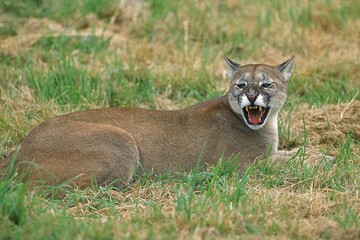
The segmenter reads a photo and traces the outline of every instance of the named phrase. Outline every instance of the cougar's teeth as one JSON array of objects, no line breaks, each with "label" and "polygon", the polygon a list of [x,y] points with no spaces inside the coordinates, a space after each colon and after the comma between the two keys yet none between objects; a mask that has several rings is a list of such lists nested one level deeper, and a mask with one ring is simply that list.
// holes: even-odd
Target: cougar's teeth
[{"label": "cougar's teeth", "polygon": [[257,109],[259,107],[257,106],[250,106],[249,109]]},{"label": "cougar's teeth", "polygon": [[248,106],[245,108],[248,113],[249,110],[249,106]]},{"label": "cougar's teeth", "polygon": [[259,106],[259,111],[263,112],[261,111],[263,111],[263,107]]}]

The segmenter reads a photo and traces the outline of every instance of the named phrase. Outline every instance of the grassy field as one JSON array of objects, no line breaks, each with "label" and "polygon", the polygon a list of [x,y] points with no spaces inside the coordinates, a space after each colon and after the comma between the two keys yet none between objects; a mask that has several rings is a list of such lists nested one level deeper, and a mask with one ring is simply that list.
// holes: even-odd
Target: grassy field
[{"label": "grassy field", "polygon": [[205,171],[194,171],[173,179],[166,175],[156,176],[150,173],[137,177],[133,185],[121,191],[109,188],[95,187],[83,190],[72,189],[65,183],[59,186],[41,186],[30,189],[16,174],[0,180],[0,239],[319,239],[360,239],[360,33],[360,4],[354,0],[275,1],[257,0],[197,1],[193,0],[175,1],[149,0],[118,1],[104,0],[55,1],[49,0],[1,0],[0,6],[0,159],[6,156],[31,129],[47,118],[74,111],[107,107],[137,107],[163,109],[177,109],[224,94],[228,85],[222,56],[225,55],[242,63],[264,63],[275,65],[284,61],[293,54],[297,56],[294,72],[288,88],[288,99],[280,117],[280,146],[285,149],[294,147],[307,146],[310,151],[319,151],[336,157],[334,166],[310,167],[303,164],[303,151],[299,153],[300,157],[283,165],[260,162],[253,165],[241,176],[237,171],[236,159],[225,160]]}]

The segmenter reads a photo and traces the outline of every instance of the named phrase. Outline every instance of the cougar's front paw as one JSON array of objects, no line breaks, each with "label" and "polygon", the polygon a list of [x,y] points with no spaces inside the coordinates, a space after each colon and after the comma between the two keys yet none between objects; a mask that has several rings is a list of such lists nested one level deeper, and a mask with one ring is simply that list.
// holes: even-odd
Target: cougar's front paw
[{"label": "cougar's front paw", "polygon": [[314,154],[316,155],[311,155],[306,159],[304,163],[311,166],[318,165],[318,164],[325,165],[330,165],[334,164],[335,160],[335,157],[322,154]]},{"label": "cougar's front paw", "polygon": [[298,148],[293,148],[289,150],[285,150],[287,156],[293,156],[294,155],[299,151],[300,147],[296,147]]}]

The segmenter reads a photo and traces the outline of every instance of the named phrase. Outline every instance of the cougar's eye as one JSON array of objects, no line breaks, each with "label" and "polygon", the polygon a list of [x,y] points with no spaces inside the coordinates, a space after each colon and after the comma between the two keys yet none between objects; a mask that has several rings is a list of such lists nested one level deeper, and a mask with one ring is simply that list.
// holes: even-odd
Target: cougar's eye
[{"label": "cougar's eye", "polygon": [[246,83],[244,82],[236,84],[237,87],[241,89],[245,88],[246,87]]},{"label": "cougar's eye", "polygon": [[266,88],[268,88],[272,86],[272,83],[263,83],[262,82],[261,87]]}]

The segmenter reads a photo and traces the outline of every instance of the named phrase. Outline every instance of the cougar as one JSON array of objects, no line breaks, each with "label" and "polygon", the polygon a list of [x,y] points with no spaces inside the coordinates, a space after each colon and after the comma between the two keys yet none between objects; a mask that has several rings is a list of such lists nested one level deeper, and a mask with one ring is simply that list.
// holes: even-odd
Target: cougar
[{"label": "cougar", "polygon": [[18,149],[10,154],[6,159],[0,162],[0,171],[4,171],[11,161],[16,158],[16,168],[25,172],[26,180],[41,180],[51,184],[57,184],[73,178],[72,184],[79,187],[87,187],[95,180],[98,185],[105,185],[115,181],[115,186],[124,187],[131,183],[134,175],[139,169],[150,170],[156,174],[189,171],[199,165],[215,165],[220,158],[225,159],[235,156],[239,158],[240,169],[244,169],[257,158],[271,153],[270,159],[277,161],[284,161],[290,157],[286,151],[278,151],[278,114],[286,99],[286,89],[294,63],[294,56],[277,66],[258,64],[241,65],[224,56],[230,87],[224,96],[197,104],[181,110],[153,110],[133,108],[112,108],[77,112],[55,117],[42,123],[31,131],[20,143]]}]

